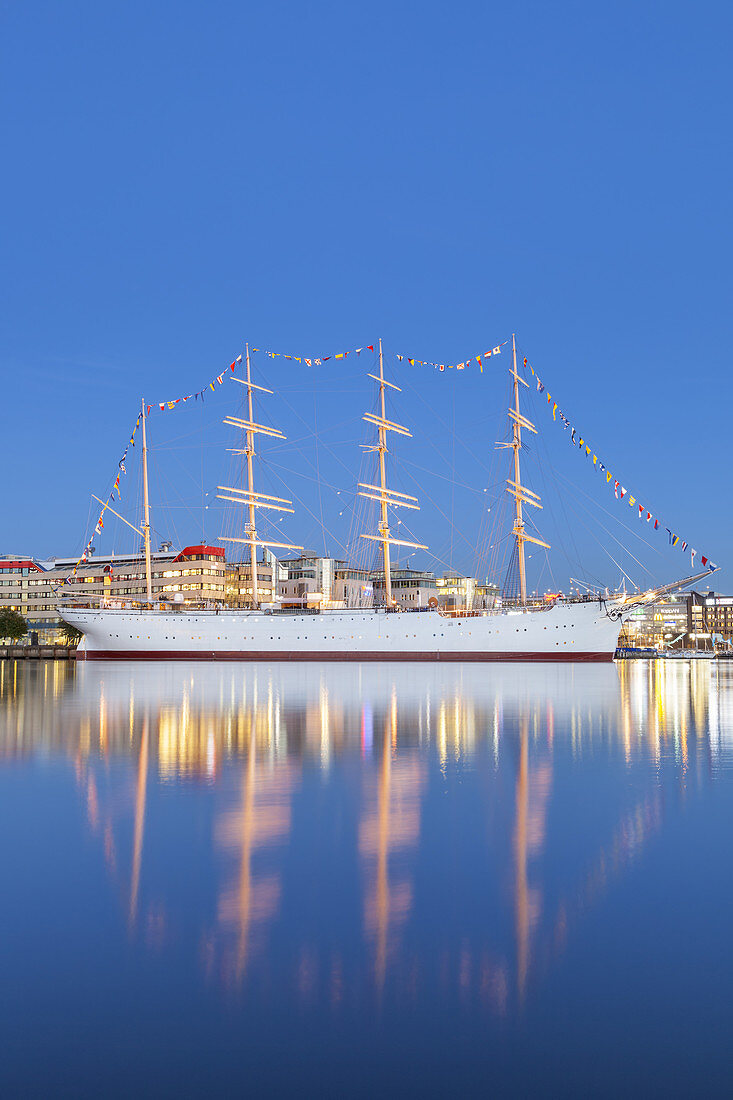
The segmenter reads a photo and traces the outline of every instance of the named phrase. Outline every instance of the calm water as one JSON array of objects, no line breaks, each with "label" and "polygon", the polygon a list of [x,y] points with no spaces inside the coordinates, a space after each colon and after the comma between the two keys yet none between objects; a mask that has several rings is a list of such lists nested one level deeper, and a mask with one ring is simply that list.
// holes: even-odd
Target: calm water
[{"label": "calm water", "polygon": [[0,663],[1,1089],[4,1095],[449,1095],[723,1094],[733,1087],[730,1029],[733,1022],[733,667],[708,663],[628,663],[617,666],[523,666],[94,664]]}]

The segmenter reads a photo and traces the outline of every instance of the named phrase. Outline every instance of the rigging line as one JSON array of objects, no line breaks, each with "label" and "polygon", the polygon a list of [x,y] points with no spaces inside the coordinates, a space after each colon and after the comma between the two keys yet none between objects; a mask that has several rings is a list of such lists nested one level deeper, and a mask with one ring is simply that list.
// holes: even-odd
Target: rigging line
[{"label": "rigging line", "polygon": [[[417,470],[439,479],[451,482],[453,480],[446,475],[439,473],[403,458],[400,463],[405,466],[410,466]],[[455,481],[457,487],[469,492],[479,495],[483,494],[484,488],[478,488],[474,485],[470,485],[466,483]],[[497,479],[496,483],[490,483],[485,487],[489,488],[499,487],[500,483]]]},{"label": "rigging line", "polygon": [[538,580],[538,589],[540,588],[546,568],[549,575],[551,584],[553,589],[556,589],[555,580],[550,559],[547,551],[545,554],[545,559],[542,565]]},{"label": "rigging line", "polygon": [[558,473],[557,476],[561,478],[567,485],[577,493],[581,494],[592,504],[614,520],[627,531],[661,556],[663,551],[652,542],[647,540],[644,536],[627,524],[612,511],[593,498],[590,494],[586,493],[563,475]]},{"label": "rigging line", "polygon": [[[366,568],[369,561],[374,564],[377,554],[381,552],[375,543],[360,537],[363,532],[374,527],[373,519],[376,514],[376,504],[357,494],[354,499],[348,533],[347,555],[361,567]],[[378,459],[376,451],[362,450],[359,460],[358,482],[375,484],[378,479]],[[362,444],[371,434],[363,424],[361,434]]]},{"label": "rigging line", "polygon": [[88,546],[90,535],[89,537],[89,532],[91,527],[92,503],[92,499],[91,495],[88,504],[88,514],[86,523],[85,527],[84,542],[84,546]]},{"label": "rigging line", "polygon": [[[491,454],[486,489],[487,506],[482,511],[476,550],[476,564],[488,569],[490,565],[490,552],[493,546],[489,544],[497,532],[502,529],[506,516],[507,495],[504,490],[505,479],[499,477],[500,472],[505,474],[507,469],[502,469],[504,452],[496,448]],[[496,485],[496,496],[491,492]]]},{"label": "rigging line", "polygon": [[[308,513],[323,530],[324,523],[321,517],[321,521],[315,514],[295,492],[281,476],[275,473],[275,476],[281,484],[287,487],[292,494],[294,501]],[[346,547],[342,541],[336,536],[334,532],[329,529],[328,533],[337,544],[346,552]],[[328,553],[324,556],[328,557]]]},{"label": "rigging line", "polygon": [[[602,578],[598,577],[586,568],[586,578],[594,581],[599,584],[603,584]],[[525,517],[525,522],[539,535],[540,533],[532,517],[529,515]],[[581,519],[578,520],[585,528],[591,536],[596,541],[601,545],[600,541],[586,525],[585,525]]]},{"label": "rigging line", "polygon": [[487,557],[487,568],[486,573],[487,577],[495,577],[494,583],[498,583],[501,574],[505,573],[507,566],[507,557],[514,551],[515,541],[511,530],[507,530],[504,535],[499,535],[489,547],[489,553]]},{"label": "rigging line", "polygon": [[[151,501],[151,506],[161,512],[169,513],[173,509],[184,510],[195,522],[197,518],[197,507],[184,502],[176,504],[171,504],[167,501],[163,499],[156,501]],[[177,538],[177,532],[175,528],[175,524],[172,515],[169,519]],[[166,477],[165,482],[170,484]]]},{"label": "rigging line", "polygon": [[[183,472],[186,478],[189,478],[193,484],[194,490],[198,490],[199,486],[196,478],[187,465],[183,463],[181,459],[176,455],[172,453],[171,458]],[[160,453],[161,448],[157,448],[155,462],[158,467],[158,459],[157,457]],[[203,453],[202,455],[202,468],[203,466]]]},{"label": "rigging line", "polygon": [[[295,457],[300,459],[301,463],[315,472],[315,468],[311,458],[301,447],[294,447]],[[320,478],[307,475],[298,470],[285,466],[281,468],[288,470],[290,476],[301,477],[317,484]],[[258,457],[261,465],[264,469],[265,464],[271,462],[270,456],[271,452],[269,450],[266,454],[258,453]]]},{"label": "rigging line", "polygon": [[[287,394],[294,396],[311,395],[312,389],[302,388],[278,387],[276,391],[278,395]],[[336,394],[342,395],[347,394],[356,397],[363,392],[363,387],[356,387],[348,389],[338,389],[327,386],[325,388],[329,395]]]},{"label": "rigging line", "polygon": [[[276,442],[273,438],[273,449],[282,450],[288,450],[288,444],[292,445],[313,439],[314,433],[310,430],[308,433],[298,437],[290,437],[285,441]],[[156,449],[160,452],[177,451],[190,451],[199,445],[195,442],[184,446],[176,446],[166,443],[159,444]],[[346,424],[353,424],[353,417],[348,420],[321,429],[319,435],[323,443],[323,435],[342,427]],[[224,446],[232,437],[223,435],[219,438],[209,439],[207,445],[212,446]],[[353,437],[347,439],[334,441],[329,446],[345,446],[353,447]],[[237,409],[241,411],[241,405],[236,405]],[[221,428],[221,420],[216,426]]]},{"label": "rigging line", "polygon": [[[349,425],[353,426],[354,420],[353,416],[328,426],[319,430],[315,430],[303,420],[303,422],[309,429],[307,433],[297,437],[288,437],[287,441],[277,445],[279,450],[287,449],[287,444],[291,445],[309,441],[318,438],[320,438],[324,446],[328,446],[323,440],[324,434],[335,431]],[[332,442],[330,446],[348,445],[353,447],[353,439]]]},{"label": "rigging line", "polygon": [[[170,490],[180,503],[172,506],[166,496],[161,495],[158,503],[153,505],[159,514],[164,514],[168,524],[172,531],[175,543],[181,546],[186,544],[181,538],[175,519],[171,512],[172,507],[183,508],[192,517],[194,530],[197,518],[195,506],[189,503],[182,495],[176,482],[172,480],[168,473],[164,471],[158,457],[158,447],[150,456],[150,465],[161,489]],[[176,460],[184,469],[186,476],[190,477],[196,488],[198,488],[195,477],[180,461]],[[151,529],[158,537],[165,539],[169,536],[154,525]]]},{"label": "rigging line", "polygon": [[[177,527],[168,507],[167,499],[161,495],[160,501],[157,508],[162,520],[167,520],[168,524],[172,529],[176,544],[181,546],[186,544],[181,542]],[[152,469],[153,476],[160,488],[168,488],[171,484],[170,480],[162,470],[156,454],[149,454],[149,465]],[[165,537],[155,525],[151,523],[151,530],[159,538]],[[185,507],[186,504],[174,484],[173,486],[174,492]],[[189,513],[191,513],[190,505],[188,507]]]},{"label": "rigging line", "polygon": [[[156,508],[185,510],[196,519],[197,518],[198,502],[190,503],[170,503],[162,499],[158,501],[151,500],[150,506]],[[210,505],[211,510],[216,510],[218,506]]]},{"label": "rigging line", "polygon": [[[220,425],[221,421],[221,417],[217,416],[210,418],[202,424],[195,427],[188,431],[172,437],[165,444],[156,444],[156,449],[161,450],[166,449],[169,445],[188,438],[202,432],[213,425]],[[148,426],[150,422],[150,418],[148,418]]]},{"label": "rigging line", "polygon": [[[350,469],[347,465],[331,448],[327,443],[322,444],[335,460],[349,473],[350,477],[353,476],[353,469]],[[294,407],[285,399],[284,403],[290,410],[306,427],[312,437],[312,430],[311,426]],[[350,418],[338,423],[339,427],[349,423],[354,423],[354,418]]]},{"label": "rigging line", "polygon": [[451,469],[452,476],[451,483],[451,521],[450,544],[450,551],[451,563],[453,558],[453,536],[455,525],[455,424],[455,395],[456,389],[455,385],[452,389],[452,446]]},{"label": "rigging line", "polygon": [[[596,521],[619,546],[624,552],[633,558],[642,571],[648,573],[650,577],[654,580],[654,573],[647,567],[609,530],[602,525],[600,521]],[[606,549],[604,544],[584,522],[579,515],[578,520],[591,536],[598,544],[601,548]],[[603,583],[597,577],[598,583]],[[615,559],[612,559],[616,565]]]},{"label": "rigging line", "polygon": [[[547,387],[545,387],[545,392],[547,392]],[[535,396],[534,392],[533,394],[533,398]],[[535,380],[537,376],[535,374]],[[619,479],[619,483],[621,480],[622,479]],[[576,428],[576,433],[578,431]],[[559,410],[559,406],[558,404],[558,408]],[[655,518],[659,518],[657,517],[655,516]],[[622,521],[621,521],[619,522],[624,522]],[[534,388],[533,387],[533,389],[534,389]],[[565,413],[565,415],[566,415],[566,414]],[[571,423],[572,423],[572,422],[571,421]],[[578,433],[579,435],[579,432]],[[624,480],[625,480],[625,479],[624,478]],[[629,530],[630,530],[630,529],[629,528]]]},{"label": "rigging line", "polygon": [[630,576],[616,560],[606,547],[602,547],[610,559],[617,567],[624,578],[629,581],[630,585],[638,590],[640,586]]},{"label": "rigging line", "polygon": [[[561,547],[568,561],[574,560],[577,567],[582,575],[586,568],[580,556],[572,527],[562,495],[558,493],[559,503],[563,523],[563,527],[558,528]],[[555,502],[544,467],[540,460],[540,474],[551,516],[555,520]],[[546,467],[556,481],[557,473],[551,458],[547,441],[543,432],[538,431],[539,445],[544,454]],[[567,530],[575,557],[572,560],[566,549],[562,531]],[[537,404],[536,394],[530,389],[531,397],[530,404],[532,415],[536,420]]]},{"label": "rigging line", "polygon": [[[421,438],[424,443],[438,455],[442,462],[448,465],[448,462],[443,451],[442,452],[432,438],[428,434],[422,433]],[[486,472],[487,468],[485,464],[474,456],[469,450],[469,453],[482,471]],[[397,407],[397,415],[404,417],[405,413],[399,404]],[[444,474],[442,475],[435,472],[434,476],[440,477],[450,482],[451,478]],[[455,446],[455,439],[453,443]]]},{"label": "rigging line", "polygon": [[[270,449],[271,453],[287,451],[292,447],[311,442],[318,437],[323,447],[353,447],[353,439],[341,440],[333,441],[330,445],[325,441],[323,437],[330,430],[327,426],[317,435],[313,431],[295,438],[290,436],[285,440],[273,440],[272,445]],[[333,429],[342,427],[342,425],[333,425]]]},{"label": "rigging line", "polygon": [[[293,469],[292,467],[273,462],[268,454],[267,456],[259,455],[263,466],[270,467],[274,470],[281,470],[290,476],[315,483],[319,480],[311,475],[305,473],[298,469]],[[356,495],[356,491],[351,487],[338,487],[333,483],[324,479],[323,484],[328,488],[339,494],[343,493]],[[304,462],[308,457],[303,455]]]},{"label": "rigging line", "polygon": [[[620,519],[611,512],[601,506],[571,482],[563,477],[570,491],[576,494],[581,493],[592,504],[598,507],[617,523],[645,545],[656,552],[659,556],[663,556],[661,550],[650,542],[642,535],[634,531],[629,527]],[[593,516],[587,504],[580,500],[578,502],[579,506],[585,508],[587,515]],[[597,517],[593,517],[593,521],[599,525],[603,530],[610,534],[609,529],[605,527]],[[615,539],[622,548],[633,557],[630,550],[621,543],[619,539]],[[648,572],[653,575],[650,569],[645,566],[641,566]]]},{"label": "rigging line", "polygon": [[[423,403],[434,416],[443,426],[448,434],[450,432],[450,427],[436,411],[434,407],[429,405],[421,393],[419,387],[409,391],[415,394]],[[463,439],[458,440],[467,452],[479,465],[483,465],[482,460],[479,459],[468,446]],[[493,416],[487,417],[487,421],[494,419],[499,419],[500,414],[493,414]],[[395,403],[399,406],[402,404],[398,401]],[[402,407],[398,411],[403,412]],[[436,450],[435,445],[431,443]]]},{"label": "rigging line", "polygon": [[[424,485],[418,482],[414,476],[410,475],[408,470],[408,476],[417,487],[422,491],[423,497],[429,501],[433,506],[443,517],[449,525],[453,526],[452,522],[446,514],[431,497]],[[474,545],[471,541],[460,529],[456,529],[459,536],[463,538],[467,545],[473,549]],[[416,539],[414,532],[410,532]]]}]

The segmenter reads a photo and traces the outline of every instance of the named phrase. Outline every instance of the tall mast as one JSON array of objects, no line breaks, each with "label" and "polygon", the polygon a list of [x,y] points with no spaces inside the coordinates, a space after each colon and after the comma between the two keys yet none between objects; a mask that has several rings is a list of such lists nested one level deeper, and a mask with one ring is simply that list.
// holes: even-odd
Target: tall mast
[{"label": "tall mast", "polygon": [[516,337],[512,334],[512,369],[514,406],[508,410],[512,426],[512,442],[504,445],[513,449],[514,480],[507,479],[507,492],[515,498],[515,519],[513,529],[517,554],[520,584],[520,601],[523,606],[527,604],[527,592],[524,543],[528,541],[550,550],[549,544],[526,533],[523,517],[523,505],[527,504],[541,509],[540,497],[522,485],[521,480],[519,453],[522,447],[521,436],[522,427],[537,435],[537,428],[520,412],[519,397],[519,385],[529,386],[527,382],[517,372]]},{"label": "tall mast", "polygon": [[379,447],[379,457],[381,500],[380,507],[380,532],[382,536],[382,545],[385,582],[385,588],[387,607],[392,605],[391,565],[390,559],[389,536],[390,532],[386,491],[386,455],[387,451],[386,440],[386,408],[384,371],[382,342],[380,337],[379,344],[379,353],[380,403],[382,424],[378,427]]},{"label": "tall mast", "polygon": [[524,531],[519,452],[521,448],[521,426],[519,400],[519,384],[520,380],[517,369],[515,333],[512,338],[512,365],[514,404],[513,431],[514,479],[516,489],[515,496],[515,515],[514,534],[516,539],[520,579],[521,605],[526,604],[526,575],[524,545]]},{"label": "tall mast", "polygon": [[410,546],[419,549],[428,549],[424,545],[392,538],[389,525],[388,507],[403,507],[419,510],[417,498],[389,489],[386,484],[387,431],[391,431],[411,437],[409,429],[386,418],[386,387],[402,392],[401,388],[385,380],[383,357],[382,342],[380,337],[379,344],[379,375],[368,375],[379,383],[380,416],[366,413],[363,419],[378,428],[378,442],[376,446],[367,445],[366,449],[379,452],[379,472],[380,478],[378,486],[359,482],[359,495],[380,502],[379,535],[361,534],[362,537],[381,543],[384,569],[386,606],[392,606],[393,602],[390,553],[390,545]]},{"label": "tall mast", "polygon": [[145,558],[147,603],[152,604],[151,550],[150,545],[150,522],[148,476],[146,426],[146,405],[143,397],[142,402],[142,444],[143,478],[144,514],[144,523],[143,527]]},{"label": "tall mast", "polygon": [[[251,539],[250,547],[251,567],[252,603],[255,608],[259,605],[258,590],[257,561],[256,528],[254,489],[254,477],[253,466],[255,454],[254,449],[254,430],[249,426],[246,435],[246,449],[249,501],[248,506],[249,518],[248,533]],[[253,396],[251,378],[251,366],[248,342],[246,348],[246,367],[248,414],[250,426],[253,422]]]},{"label": "tall mast", "polygon": [[229,448],[233,453],[247,456],[247,489],[233,486],[219,486],[217,496],[222,499],[245,505],[248,511],[248,522],[245,530],[246,538],[227,538],[220,535],[220,540],[245,544],[250,546],[250,566],[252,597],[251,602],[253,607],[259,607],[259,596],[257,550],[259,546],[280,547],[302,551],[302,546],[268,540],[258,540],[256,528],[256,508],[266,508],[294,514],[291,501],[256,491],[254,487],[254,459],[256,455],[254,447],[254,435],[261,434],[280,440],[287,438],[280,430],[256,423],[253,417],[253,390],[272,395],[273,391],[252,383],[249,344],[246,344],[246,381],[232,376],[232,380],[247,386],[247,420],[231,416],[223,418],[226,425],[246,430],[246,448]]}]

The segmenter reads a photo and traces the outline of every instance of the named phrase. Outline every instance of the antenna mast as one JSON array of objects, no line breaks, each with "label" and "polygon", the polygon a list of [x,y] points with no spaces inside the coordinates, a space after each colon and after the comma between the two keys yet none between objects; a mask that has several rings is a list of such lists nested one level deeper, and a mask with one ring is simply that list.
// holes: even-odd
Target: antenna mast
[{"label": "antenna mast", "polygon": [[254,459],[256,455],[254,444],[254,434],[261,434],[280,440],[287,438],[280,430],[255,423],[253,417],[253,390],[269,394],[274,392],[251,382],[251,363],[248,343],[246,348],[246,381],[232,376],[232,380],[247,386],[247,420],[231,416],[224,417],[224,424],[246,430],[246,444],[244,449],[230,448],[233,453],[246,455],[247,462],[247,489],[230,486],[218,486],[217,498],[244,505],[248,508],[248,522],[245,528],[246,538],[228,538],[221,535],[219,540],[244,544],[250,547],[251,602],[254,609],[260,606],[259,596],[257,550],[259,546],[275,547],[302,550],[303,546],[257,539],[255,508],[266,508],[293,514],[292,501],[258,492],[254,489]]},{"label": "antenna mast", "polygon": [[515,498],[515,519],[513,529],[517,554],[520,584],[520,601],[523,606],[527,604],[527,592],[524,543],[530,542],[550,550],[550,545],[526,533],[523,517],[523,505],[530,505],[541,509],[540,497],[522,485],[521,480],[519,453],[522,447],[521,436],[522,427],[537,435],[537,430],[533,423],[521,414],[519,403],[519,385],[529,385],[517,372],[516,339],[513,333],[512,338],[512,369],[514,406],[507,411],[512,424],[512,442],[500,445],[513,449],[514,480],[507,479],[507,492]]},{"label": "antenna mast", "polygon": [[144,515],[144,523],[143,527],[145,560],[147,603],[152,604],[151,548],[150,543],[150,521],[149,498],[147,452],[146,425],[146,407],[144,397],[142,403],[142,444]]},{"label": "antenna mast", "polygon": [[386,603],[389,608],[393,603],[390,552],[390,545],[410,546],[419,549],[428,549],[424,545],[392,538],[389,525],[388,507],[403,507],[419,510],[417,498],[389,489],[386,484],[386,456],[388,452],[386,432],[391,431],[411,437],[411,433],[407,428],[386,418],[386,388],[389,387],[401,393],[401,388],[385,380],[384,373],[382,342],[380,337],[379,344],[379,376],[368,374],[379,383],[380,407],[381,415],[365,414],[363,419],[378,428],[378,442],[376,446],[367,445],[365,449],[379,452],[379,468],[380,482],[378,486],[359,482],[359,495],[380,502],[379,535],[361,534],[362,537],[381,543],[384,567]]}]

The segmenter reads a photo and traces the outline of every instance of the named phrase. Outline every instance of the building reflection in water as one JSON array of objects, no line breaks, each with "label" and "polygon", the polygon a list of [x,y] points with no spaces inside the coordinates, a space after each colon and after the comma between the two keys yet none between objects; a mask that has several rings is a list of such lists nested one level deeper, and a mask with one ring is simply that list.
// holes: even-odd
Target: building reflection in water
[{"label": "building reflection in water", "polygon": [[[167,860],[186,860],[187,854],[165,831],[161,792],[171,787],[208,792],[211,824],[201,881],[217,895],[201,908],[194,952],[202,951],[206,971],[233,985],[245,985],[255,969],[266,971],[275,931],[291,945],[292,985],[315,991],[317,973],[331,974],[330,989],[361,989],[366,975],[375,993],[434,985],[503,1012],[514,998],[520,1007],[535,981],[553,965],[588,908],[601,902],[609,885],[642,856],[649,837],[663,828],[666,812],[712,780],[733,738],[733,663],[668,661],[600,666],[357,666],[124,664],[75,667],[67,662],[0,662],[0,760],[53,754],[68,759],[83,796],[88,827],[99,838],[108,872],[119,886],[131,932],[144,920],[163,944],[182,902],[180,894],[167,896]],[[327,958],[323,934],[292,917],[299,909],[292,860],[303,860],[317,882],[320,851],[307,846],[293,823],[295,798],[304,798],[304,777],[316,774],[324,788],[343,790],[350,811],[326,822],[336,838],[344,889],[359,892],[357,908],[345,906]],[[581,763],[601,760],[608,771],[636,769],[633,787],[618,779],[601,842],[585,840],[582,801],[573,802],[569,781]],[[469,900],[438,922],[435,891],[418,872],[418,864],[446,882],[461,854],[452,845],[470,845],[477,863],[456,888],[470,898],[470,879],[486,879],[494,908],[491,920],[477,921]],[[577,842],[572,857],[549,839],[563,815]],[[324,926],[336,901],[309,897]],[[453,839],[438,846],[425,824],[439,822]],[[452,768],[464,784],[445,801]],[[464,817],[464,805],[480,795],[478,817]],[[663,769],[678,803],[663,792]],[[154,839],[156,856],[145,856]]]},{"label": "building reflection in water", "polygon": [[541,890],[529,883],[530,864],[541,854],[545,840],[547,808],[552,776],[551,762],[542,749],[534,765],[530,766],[529,733],[529,715],[525,712],[519,716],[519,762],[517,771],[514,840],[515,882],[516,960],[517,990],[519,999],[523,999],[529,970],[531,937],[540,919],[542,902]]},{"label": "building reflection in water", "polygon": [[[389,952],[393,949],[392,937],[407,921],[413,902],[413,893],[409,864],[404,857],[418,845],[420,825],[420,797],[425,778],[425,767],[416,748],[409,749],[398,757],[398,709],[396,688],[385,716],[377,774],[365,773],[363,806],[359,831],[359,850],[366,868],[366,886],[364,900],[364,922],[367,935],[375,944],[374,976],[377,988],[381,990],[384,986]],[[402,861],[395,867],[398,856]]]},{"label": "building reflection in water", "polygon": [[[281,874],[276,870],[255,868],[254,861],[258,853],[285,844],[291,827],[291,797],[300,770],[287,759],[274,766],[270,761],[258,761],[255,729],[259,715],[255,714],[250,740],[250,746],[242,772],[241,783],[241,800],[238,808],[223,811],[217,823],[216,838],[218,846],[232,857],[236,868],[230,878],[226,878],[221,891],[218,909],[218,923],[224,931],[233,930],[236,948],[222,964],[223,973],[240,981],[245,973],[251,944],[256,935],[262,934],[267,924],[275,916],[282,889]],[[211,962],[216,941],[211,941],[208,948]],[[262,950],[262,943],[256,943],[257,950]]]}]

